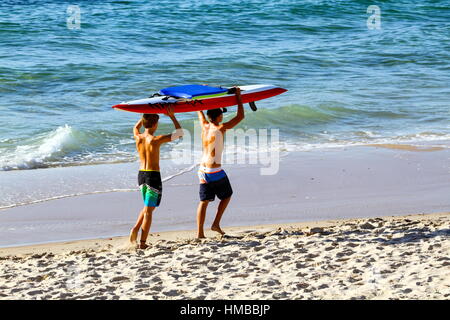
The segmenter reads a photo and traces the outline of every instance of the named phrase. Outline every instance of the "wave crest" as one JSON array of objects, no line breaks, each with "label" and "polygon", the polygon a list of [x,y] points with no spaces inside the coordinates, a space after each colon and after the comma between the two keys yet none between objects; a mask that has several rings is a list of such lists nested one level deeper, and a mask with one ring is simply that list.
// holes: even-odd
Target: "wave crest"
[{"label": "wave crest", "polygon": [[24,145],[17,146],[14,152],[0,156],[0,170],[26,169],[43,168],[48,166],[48,162],[60,160],[65,154],[76,151],[80,148],[80,138],[72,127],[66,124],[46,134],[32,138],[31,143]]}]

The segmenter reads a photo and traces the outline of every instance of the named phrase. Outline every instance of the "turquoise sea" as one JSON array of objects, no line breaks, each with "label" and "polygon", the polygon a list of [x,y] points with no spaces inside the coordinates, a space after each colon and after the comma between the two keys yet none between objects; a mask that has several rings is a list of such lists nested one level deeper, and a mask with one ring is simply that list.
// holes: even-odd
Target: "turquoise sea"
[{"label": "turquoise sea", "polygon": [[[112,110],[111,106],[120,102],[146,97],[164,87],[193,83],[229,86],[253,84],[274,84],[288,89],[288,93],[260,102],[257,113],[249,112],[241,128],[279,128],[283,151],[306,150],[373,143],[390,143],[450,140],[450,8],[447,0],[425,1],[303,1],[299,0],[263,1],[168,0],[152,1],[21,1],[7,0],[0,3],[0,181],[4,172],[91,164],[135,162],[137,157],[132,136],[132,127],[140,115]],[[368,20],[374,12],[368,12],[369,5],[377,5],[380,10],[380,29],[369,29]],[[186,128],[193,129],[196,114],[183,114],[178,117]],[[162,117],[161,133],[172,129],[166,118]],[[73,5],[79,12],[79,25],[74,23]]]}]

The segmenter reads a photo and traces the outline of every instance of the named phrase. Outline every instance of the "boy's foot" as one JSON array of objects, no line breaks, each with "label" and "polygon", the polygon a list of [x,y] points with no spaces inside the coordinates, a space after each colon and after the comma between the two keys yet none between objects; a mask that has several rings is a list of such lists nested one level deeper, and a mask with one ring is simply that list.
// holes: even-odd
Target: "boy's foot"
[{"label": "boy's foot", "polygon": [[130,243],[135,243],[137,239],[138,233],[139,230],[135,231],[133,228],[130,233],[129,239]]},{"label": "boy's foot", "polygon": [[144,242],[142,241],[141,240],[139,247],[139,249],[145,249],[149,248],[149,245],[146,244],[144,240]]},{"label": "boy's foot", "polygon": [[225,232],[220,228],[220,226],[213,225],[211,228],[211,230],[219,233],[223,236],[224,234],[225,236]]}]

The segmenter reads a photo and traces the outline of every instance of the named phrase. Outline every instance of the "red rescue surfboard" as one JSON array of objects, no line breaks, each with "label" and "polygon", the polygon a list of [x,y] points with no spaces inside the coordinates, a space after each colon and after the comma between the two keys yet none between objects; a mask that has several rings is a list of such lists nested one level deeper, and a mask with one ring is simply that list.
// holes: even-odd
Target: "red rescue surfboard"
[{"label": "red rescue surfboard", "polygon": [[[114,109],[138,113],[165,113],[167,106],[173,106],[176,113],[188,112],[227,107],[232,106],[237,104],[236,95],[230,92],[224,92],[195,96],[187,98],[159,94],[153,97],[125,102],[113,106]],[[250,85],[246,86],[240,86],[241,92],[242,103],[248,103],[269,98],[278,95],[287,91],[286,89],[271,85]],[[223,88],[228,90],[229,88]]]}]

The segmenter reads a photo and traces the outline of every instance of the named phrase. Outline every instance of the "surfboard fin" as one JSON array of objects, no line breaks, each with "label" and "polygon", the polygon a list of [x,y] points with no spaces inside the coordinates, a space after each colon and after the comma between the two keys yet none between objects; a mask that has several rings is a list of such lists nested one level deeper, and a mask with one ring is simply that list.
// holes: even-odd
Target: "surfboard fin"
[{"label": "surfboard fin", "polygon": [[257,111],[257,108],[255,102],[251,101],[253,102],[249,102],[249,104],[250,108],[254,111]]}]

